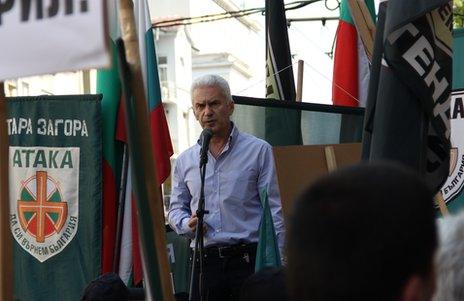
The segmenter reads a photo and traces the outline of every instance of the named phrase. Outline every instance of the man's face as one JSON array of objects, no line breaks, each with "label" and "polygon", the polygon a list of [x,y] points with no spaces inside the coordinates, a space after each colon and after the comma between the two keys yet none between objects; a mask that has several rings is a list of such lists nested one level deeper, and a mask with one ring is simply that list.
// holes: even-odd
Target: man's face
[{"label": "man's face", "polygon": [[230,116],[232,115],[234,108],[234,103],[228,100],[220,88],[215,86],[202,86],[193,90],[192,100],[193,110],[196,118],[199,122],[202,128],[209,128],[217,135],[227,135],[230,124]]}]

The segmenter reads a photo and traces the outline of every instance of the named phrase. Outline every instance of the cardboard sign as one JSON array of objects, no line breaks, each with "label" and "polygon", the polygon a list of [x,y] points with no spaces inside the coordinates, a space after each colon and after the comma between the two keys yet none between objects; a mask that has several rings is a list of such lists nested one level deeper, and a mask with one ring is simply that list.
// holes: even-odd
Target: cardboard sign
[{"label": "cardboard sign", "polygon": [[66,71],[107,67],[110,63],[110,54],[106,44],[105,25],[106,1],[77,0],[63,1],[58,0],[40,1],[31,1],[7,0],[0,2],[0,64],[0,81],[13,78]]},{"label": "cardboard sign", "polygon": [[[287,220],[292,211],[294,199],[302,192],[302,190],[321,177],[325,175],[329,172],[328,167],[329,162],[325,150],[327,145],[313,145],[309,146],[294,146],[274,147],[273,151],[283,211],[285,220]],[[350,143],[348,144],[338,144],[332,145],[337,168],[341,168],[349,165],[353,165],[359,163],[361,159],[361,143]]]}]

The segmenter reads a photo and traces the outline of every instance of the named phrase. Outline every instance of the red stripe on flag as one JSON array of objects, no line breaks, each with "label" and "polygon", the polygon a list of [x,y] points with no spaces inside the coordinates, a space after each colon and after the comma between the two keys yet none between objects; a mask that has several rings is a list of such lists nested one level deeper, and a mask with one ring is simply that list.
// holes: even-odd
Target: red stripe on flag
[{"label": "red stripe on flag", "polygon": [[124,102],[125,100],[122,96],[120,101],[117,116],[116,124],[115,139],[121,141],[125,143],[127,143],[126,129],[125,124],[125,113]]},{"label": "red stripe on flag", "polygon": [[358,84],[358,58],[357,35],[356,28],[352,25],[343,21],[340,21],[337,31],[337,37],[334,61],[333,90],[332,100],[334,105],[359,107],[358,99],[359,97]]},{"label": "red stripe on flag", "polygon": [[102,168],[103,186],[103,205],[102,212],[103,212],[102,223],[102,273],[113,272],[113,261],[115,245],[115,239],[117,215],[116,200],[116,190],[115,177],[111,168],[107,161],[103,160]]},{"label": "red stripe on flag", "polygon": [[[152,110],[149,116],[152,135],[152,144],[158,183],[160,185],[169,177],[171,169],[170,158],[173,154],[173,150],[166,118],[164,112],[163,104],[160,104]],[[126,133],[124,107],[121,102],[119,109],[116,132],[116,139],[127,143],[127,138]]]},{"label": "red stripe on flag", "polygon": [[162,103],[157,106],[150,113],[150,122],[152,133],[152,143],[156,168],[158,183],[160,185],[169,177],[171,168],[170,157],[174,154],[168,127]]}]

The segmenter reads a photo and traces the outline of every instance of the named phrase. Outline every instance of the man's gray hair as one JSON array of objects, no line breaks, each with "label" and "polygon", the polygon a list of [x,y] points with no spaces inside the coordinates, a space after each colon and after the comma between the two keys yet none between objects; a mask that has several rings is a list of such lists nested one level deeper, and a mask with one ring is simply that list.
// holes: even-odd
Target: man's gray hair
[{"label": "man's gray hair", "polygon": [[229,101],[233,101],[232,98],[229,85],[227,81],[222,77],[218,75],[212,74],[208,74],[199,77],[194,80],[191,86],[191,95],[193,98],[193,93],[197,88],[201,87],[212,86],[220,88],[223,92],[225,96]]},{"label": "man's gray hair", "polygon": [[437,289],[433,299],[435,301],[453,301],[464,300],[464,212],[462,212],[456,216],[449,216],[444,218],[439,221],[439,230],[440,242],[437,255]]}]

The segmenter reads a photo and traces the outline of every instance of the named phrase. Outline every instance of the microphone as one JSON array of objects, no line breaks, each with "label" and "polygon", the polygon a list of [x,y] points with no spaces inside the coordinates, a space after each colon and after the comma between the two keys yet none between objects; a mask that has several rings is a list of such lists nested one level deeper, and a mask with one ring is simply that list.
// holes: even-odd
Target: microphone
[{"label": "microphone", "polygon": [[210,141],[213,135],[212,129],[206,128],[202,131],[201,138],[200,137],[201,141],[200,162],[200,167],[201,167],[207,163],[208,159],[207,153],[208,153]]}]

